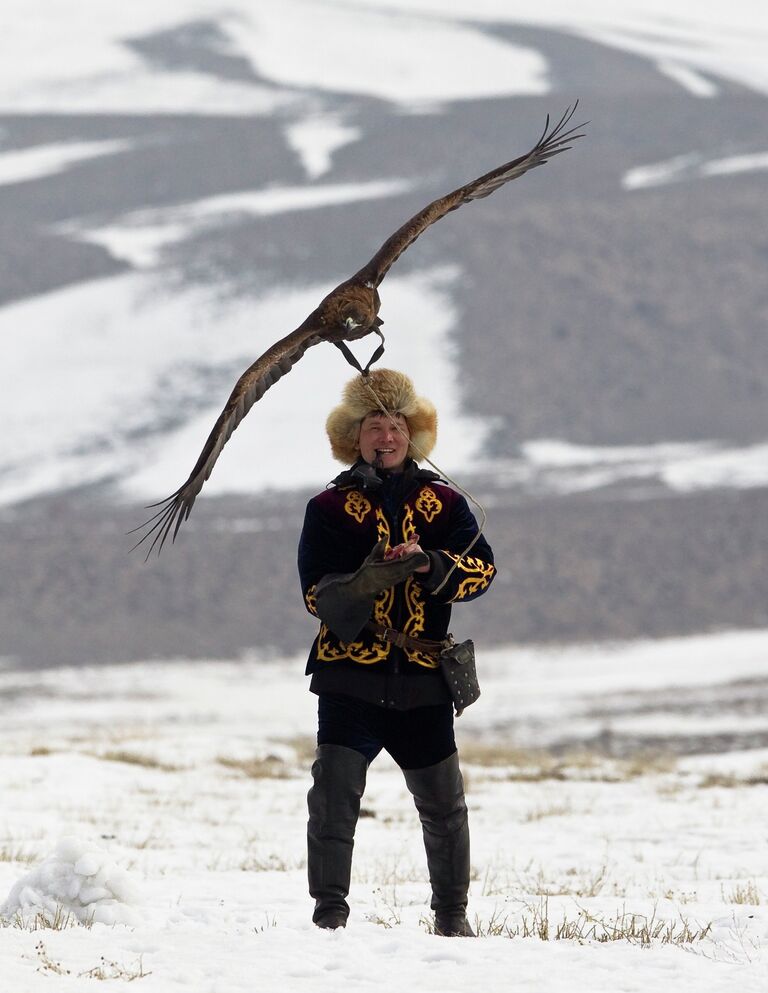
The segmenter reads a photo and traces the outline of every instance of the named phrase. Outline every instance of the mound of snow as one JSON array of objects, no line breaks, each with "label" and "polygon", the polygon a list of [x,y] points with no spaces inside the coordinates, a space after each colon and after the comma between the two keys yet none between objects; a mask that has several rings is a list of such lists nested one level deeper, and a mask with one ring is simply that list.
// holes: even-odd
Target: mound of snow
[{"label": "mound of snow", "polygon": [[60,911],[70,912],[82,923],[124,924],[133,926],[140,923],[140,917],[132,905],[140,901],[139,891],[124,871],[113,862],[105,851],[96,845],[71,838],[65,838],[59,842],[54,853],[23,877],[15,884],[0,911],[4,917],[19,914],[24,918],[41,914],[50,920]]}]

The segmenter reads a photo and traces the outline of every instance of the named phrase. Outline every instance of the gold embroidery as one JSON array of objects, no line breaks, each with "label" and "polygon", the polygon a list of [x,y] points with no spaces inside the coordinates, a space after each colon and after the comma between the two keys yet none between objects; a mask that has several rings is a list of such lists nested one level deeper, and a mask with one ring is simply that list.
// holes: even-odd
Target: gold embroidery
[{"label": "gold embroidery", "polygon": [[417,533],[413,518],[414,517],[412,508],[406,504],[402,527],[402,532],[404,541],[407,542]]},{"label": "gold embroidery", "polygon": [[[412,575],[405,583],[405,601],[409,612],[409,616],[404,625],[404,633],[412,637],[418,637],[423,633],[425,625],[425,608],[423,598],[423,591],[417,580]],[[416,663],[425,668],[438,668],[439,662],[433,655],[425,653],[417,649],[406,649],[407,658],[412,662]]]},{"label": "gold embroidery", "polygon": [[[335,661],[341,659],[349,659],[360,664],[372,664],[383,660],[389,655],[390,645],[386,640],[374,638],[370,645],[366,645],[362,639],[349,643],[340,642],[335,639],[325,624],[321,624],[317,647],[317,661]],[[378,594],[374,606],[374,619],[383,626],[391,627],[391,613],[394,600],[394,587],[382,591]]]},{"label": "gold embroidery", "polygon": [[[368,645],[361,639],[348,643],[339,642],[332,634],[324,623],[318,636],[317,657],[319,661],[335,661],[341,659],[348,659],[363,664],[371,664],[382,661],[388,657],[391,645],[385,640],[376,638]],[[374,619],[383,626],[391,627],[391,614],[395,596],[394,587],[380,591],[376,598],[373,611]],[[345,510],[361,522],[371,509],[371,504],[357,491],[352,491],[348,494]],[[375,511],[377,540],[386,540],[386,548],[390,547],[390,528],[383,510],[377,507]],[[359,518],[355,511],[361,512]]]},{"label": "gold embroidery", "polygon": [[409,661],[413,662],[425,668],[433,669],[439,667],[439,660],[433,656],[417,650],[407,650],[406,654]]},{"label": "gold embroidery", "polygon": [[405,601],[409,611],[409,615],[404,626],[404,633],[413,637],[418,637],[424,630],[425,613],[424,604],[421,595],[422,589],[412,576],[407,579],[405,586]]},{"label": "gold embroidery", "polygon": [[467,574],[467,578],[461,580],[455,593],[450,602],[454,602],[476,593],[489,585],[495,572],[495,566],[481,559],[473,557],[460,557],[450,553],[446,553],[457,565],[458,570]]},{"label": "gold embroidery", "polygon": [[374,617],[377,622],[385,626],[391,626],[391,613],[395,597],[395,591],[394,586],[381,591],[377,595],[374,605]]},{"label": "gold embroidery", "polygon": [[314,616],[318,616],[316,605],[316,584],[313,585],[306,591],[305,598],[306,605],[308,609]]},{"label": "gold embroidery", "polygon": [[428,523],[431,523],[436,516],[442,511],[443,505],[433,490],[429,487],[424,487],[415,503],[416,509],[420,511]]},{"label": "gold embroidery", "polygon": [[377,540],[386,539],[386,551],[391,547],[391,534],[389,524],[381,508],[377,507],[375,512],[377,532]]},{"label": "gold embroidery", "polygon": [[362,664],[372,664],[385,659],[390,648],[386,642],[376,640],[367,648],[361,640],[347,644],[338,642],[335,646],[331,639],[331,634],[326,625],[322,623],[319,634],[317,649],[317,660],[322,661],[335,661],[348,658]]},{"label": "gold embroidery", "polygon": [[358,521],[358,523],[362,523],[365,517],[371,511],[371,504],[358,490],[352,490],[347,493],[344,509],[347,513]]}]

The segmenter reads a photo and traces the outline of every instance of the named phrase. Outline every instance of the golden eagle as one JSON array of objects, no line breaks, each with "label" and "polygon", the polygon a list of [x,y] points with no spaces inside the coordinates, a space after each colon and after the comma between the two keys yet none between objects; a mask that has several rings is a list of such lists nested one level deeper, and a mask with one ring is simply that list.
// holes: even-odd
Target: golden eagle
[{"label": "golden eagle", "polygon": [[[341,348],[350,361],[356,362],[344,343],[376,332],[383,341],[378,314],[380,306],[378,287],[394,262],[430,225],[465,203],[488,196],[502,186],[571,147],[568,143],[584,135],[569,125],[578,104],[577,100],[551,129],[549,114],[541,137],[530,151],[432,202],[403,224],[359,271],[333,289],[299,327],[273,345],[241,375],[207,439],[198,459],[187,480],[169,497],[151,506],[160,508],[154,516],[134,531],[149,528],[134,548],[154,535],[146,557],[158,545],[158,554],[172,529],[174,541],[183,520],[188,518],[195,500],[209,476],[224,446],[253,405],[302,357],[308,348],[321,342],[331,342]],[[382,353],[381,345],[368,365]]]}]

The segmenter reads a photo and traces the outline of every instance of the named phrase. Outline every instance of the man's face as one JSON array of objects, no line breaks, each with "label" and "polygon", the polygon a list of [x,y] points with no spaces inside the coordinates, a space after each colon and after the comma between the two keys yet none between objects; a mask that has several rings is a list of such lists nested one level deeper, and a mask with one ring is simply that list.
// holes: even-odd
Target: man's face
[{"label": "man's face", "polygon": [[402,468],[407,455],[410,435],[408,425],[404,416],[399,413],[392,415],[397,427],[392,424],[390,417],[376,410],[366,416],[361,423],[358,445],[362,458],[367,462],[381,468],[398,471]]}]

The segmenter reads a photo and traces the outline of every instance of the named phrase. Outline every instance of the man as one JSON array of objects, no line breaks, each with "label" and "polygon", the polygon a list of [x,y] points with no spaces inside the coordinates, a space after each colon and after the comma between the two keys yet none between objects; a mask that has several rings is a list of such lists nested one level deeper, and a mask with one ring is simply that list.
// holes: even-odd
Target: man
[{"label": "man", "polygon": [[474,937],[466,916],[470,866],[467,812],[454,735],[452,701],[437,658],[447,634],[452,605],[484,594],[495,574],[491,549],[481,535],[467,556],[462,555],[478,530],[464,498],[414,462],[413,453],[428,455],[436,442],[437,414],[431,402],[416,395],[412,382],[402,373],[381,369],[353,379],[345,388],[342,403],[330,413],[326,426],[334,457],[350,467],[308,504],[299,547],[299,570],[306,606],[322,623],[309,655],[310,689],[318,695],[318,745],[308,800],[308,867],[310,895],[316,900],[313,920],[319,927],[333,929],[346,926],[354,834],[369,765],[384,747],[402,769],[421,821],[431,884],[436,934]]}]

